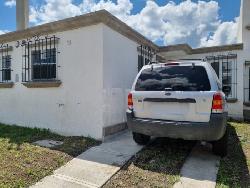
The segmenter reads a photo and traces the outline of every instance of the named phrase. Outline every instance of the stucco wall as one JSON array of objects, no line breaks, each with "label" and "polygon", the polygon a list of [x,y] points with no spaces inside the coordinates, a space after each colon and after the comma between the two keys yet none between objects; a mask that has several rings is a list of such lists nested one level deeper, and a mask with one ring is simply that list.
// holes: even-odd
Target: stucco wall
[{"label": "stucco wall", "polygon": [[138,57],[137,48],[138,44],[132,41],[120,34],[116,32],[107,26],[103,24],[103,59],[104,63],[103,72],[104,77],[103,82],[103,118],[105,127],[112,125],[118,124],[126,121],[125,113],[127,105],[126,101],[128,92],[131,88],[134,80],[137,74],[137,65]]},{"label": "stucco wall", "polygon": [[14,80],[17,73],[19,77],[19,81],[15,83],[15,87],[8,89],[4,89],[0,88],[0,122],[11,124],[15,124],[23,126],[34,127],[48,128],[59,133],[66,135],[79,135],[90,136],[98,139],[102,139],[102,129],[103,123],[102,110],[100,107],[102,103],[102,82],[103,74],[102,67],[103,49],[102,39],[103,35],[102,30],[102,24],[96,25],[54,34],[60,38],[58,46],[60,53],[58,56],[58,78],[62,81],[62,85],[58,88],[27,88],[21,84],[22,60],[22,48],[15,48],[15,42],[9,43],[15,49],[11,52],[12,58],[12,80]]},{"label": "stucco wall", "polygon": [[[246,66],[245,67],[245,62],[247,61],[249,62],[250,60],[250,31],[246,29],[247,28],[245,27],[250,25],[250,10],[249,12],[250,6],[250,0],[241,0],[241,9],[239,21],[238,38],[238,42],[243,42],[244,46],[244,50],[241,53],[241,57],[240,55],[241,60],[243,63],[243,69],[239,69],[240,74],[242,74],[244,82],[244,88],[249,88],[249,64]],[[249,102],[248,100],[249,92],[250,90],[246,89],[242,90],[245,94],[245,102]],[[244,110],[250,110],[250,107],[244,106]],[[249,117],[246,118],[249,119]]]},{"label": "stucco wall", "polygon": [[244,44],[244,49],[249,51],[250,49],[250,31],[246,29],[247,28],[245,27],[250,25],[250,10],[249,12],[250,6],[250,0],[241,0],[241,14],[239,19],[240,19],[239,25],[239,29],[238,40],[239,42],[243,42]]}]

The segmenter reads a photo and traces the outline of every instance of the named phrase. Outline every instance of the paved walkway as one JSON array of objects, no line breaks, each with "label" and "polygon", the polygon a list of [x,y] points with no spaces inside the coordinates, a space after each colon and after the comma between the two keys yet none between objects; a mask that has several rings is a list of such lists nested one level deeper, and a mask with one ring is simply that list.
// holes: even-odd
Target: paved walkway
[{"label": "paved walkway", "polygon": [[111,138],[99,146],[91,148],[69,162],[64,166],[55,171],[53,175],[46,177],[32,187],[33,188],[95,188],[100,187],[108,181],[128,160],[140,150],[143,148],[137,145],[133,140],[131,133],[125,132],[115,137]]},{"label": "paved walkway", "polygon": [[180,182],[176,183],[173,188],[215,188],[216,184],[216,180],[220,159],[221,158],[212,154],[209,147],[207,146],[196,145],[193,149],[190,155],[184,164],[181,170],[181,177]]}]

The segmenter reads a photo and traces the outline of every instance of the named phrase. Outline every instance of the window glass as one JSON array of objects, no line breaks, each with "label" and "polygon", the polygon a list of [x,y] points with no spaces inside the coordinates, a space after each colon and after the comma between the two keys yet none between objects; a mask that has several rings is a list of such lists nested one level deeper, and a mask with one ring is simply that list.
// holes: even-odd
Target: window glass
[{"label": "window glass", "polygon": [[135,90],[140,91],[162,91],[166,90],[177,91],[209,91],[212,89],[211,88],[207,73],[204,67],[200,66],[166,66],[162,67],[156,67],[152,69],[151,68],[143,70],[137,81],[135,88]]},{"label": "window glass", "polygon": [[[232,87],[232,62],[230,61],[228,62],[223,62],[222,65],[222,82],[223,86],[228,86]],[[232,89],[231,92],[230,91],[229,96],[233,95],[232,94]]]},{"label": "window glass", "polygon": [[237,98],[237,54],[227,54],[229,55],[225,55],[207,56],[206,58],[209,63],[210,63],[217,73],[221,84],[223,85],[221,86],[229,86],[231,87],[231,91],[228,95],[227,93],[227,97],[232,98]]},{"label": "window glass", "polygon": [[55,79],[56,77],[56,49],[54,48],[52,49],[48,49],[43,51],[43,53],[41,53],[41,50],[32,51],[32,56],[33,74],[33,79]]},{"label": "window glass", "polygon": [[3,56],[2,59],[2,81],[7,81],[11,80],[11,56],[9,55],[5,55],[7,56]]},{"label": "window glass", "polygon": [[143,56],[142,55],[138,55],[138,73],[144,65],[143,58]]}]

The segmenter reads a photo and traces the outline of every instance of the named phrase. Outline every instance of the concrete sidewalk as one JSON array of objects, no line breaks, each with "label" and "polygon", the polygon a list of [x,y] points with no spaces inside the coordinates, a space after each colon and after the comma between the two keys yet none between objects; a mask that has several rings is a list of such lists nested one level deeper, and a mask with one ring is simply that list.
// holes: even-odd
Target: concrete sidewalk
[{"label": "concrete sidewalk", "polygon": [[174,186],[174,188],[215,188],[216,184],[216,179],[219,166],[220,158],[220,157],[213,155],[210,150],[212,149],[207,146],[202,146],[198,144],[197,144],[193,149],[191,153],[184,164],[181,170],[181,177],[180,182],[177,182]]},{"label": "concrete sidewalk", "polygon": [[133,141],[132,136],[130,132],[125,132],[115,137],[111,138],[105,142],[98,146],[91,148],[69,162],[64,166],[55,171],[53,175],[46,177],[36,184],[30,187],[35,188],[95,188],[100,187],[104,184],[135,154],[143,148],[138,145]]}]

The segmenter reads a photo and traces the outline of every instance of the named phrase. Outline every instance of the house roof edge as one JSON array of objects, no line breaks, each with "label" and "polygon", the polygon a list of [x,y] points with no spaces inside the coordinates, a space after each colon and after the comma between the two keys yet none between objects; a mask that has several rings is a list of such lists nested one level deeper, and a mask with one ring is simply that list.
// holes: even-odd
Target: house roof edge
[{"label": "house roof edge", "polygon": [[93,12],[89,13],[56,21],[28,28],[24,30],[10,32],[5,34],[0,35],[0,43],[5,43],[10,42],[35,36],[45,35],[54,33],[59,32],[77,29],[83,27],[94,25],[101,23],[106,25],[128,38],[140,44],[149,46],[158,51],[158,46],[141,34],[133,29],[129,26],[114,16],[106,10],[100,10]]}]

